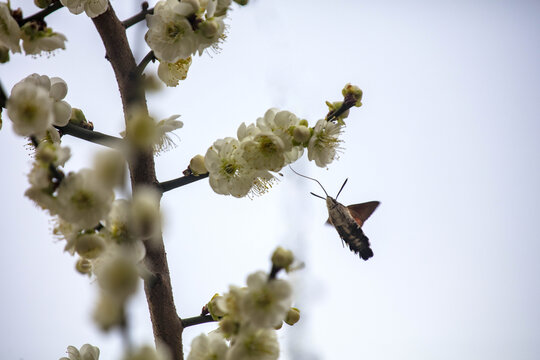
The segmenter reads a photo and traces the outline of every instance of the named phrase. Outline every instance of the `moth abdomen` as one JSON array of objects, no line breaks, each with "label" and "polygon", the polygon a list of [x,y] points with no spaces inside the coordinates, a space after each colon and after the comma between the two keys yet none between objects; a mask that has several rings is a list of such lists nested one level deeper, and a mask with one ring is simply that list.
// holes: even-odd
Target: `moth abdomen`
[{"label": "moth abdomen", "polygon": [[347,244],[351,251],[359,255],[363,260],[367,260],[374,256],[373,252],[370,247],[369,239],[364,233],[362,229],[355,223],[348,223],[343,223],[345,224],[335,226],[336,229],[341,239]]}]

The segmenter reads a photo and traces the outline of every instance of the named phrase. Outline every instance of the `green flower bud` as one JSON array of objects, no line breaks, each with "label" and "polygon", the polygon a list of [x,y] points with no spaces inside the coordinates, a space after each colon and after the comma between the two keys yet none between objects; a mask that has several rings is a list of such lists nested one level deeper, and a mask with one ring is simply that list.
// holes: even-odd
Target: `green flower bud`
[{"label": "green flower bud", "polygon": [[91,275],[92,267],[91,263],[88,259],[84,258],[79,258],[79,259],[76,264],[75,267],[78,272],[84,275]]},{"label": "green flower bud", "polygon": [[284,321],[289,325],[291,326],[298,322],[300,319],[300,310],[296,308],[292,307],[291,307],[288,312]]},{"label": "green flower bud", "polygon": [[292,264],[294,260],[294,256],[292,252],[281,247],[278,247],[274,252],[271,258],[273,266],[280,269],[288,269],[288,267]]}]

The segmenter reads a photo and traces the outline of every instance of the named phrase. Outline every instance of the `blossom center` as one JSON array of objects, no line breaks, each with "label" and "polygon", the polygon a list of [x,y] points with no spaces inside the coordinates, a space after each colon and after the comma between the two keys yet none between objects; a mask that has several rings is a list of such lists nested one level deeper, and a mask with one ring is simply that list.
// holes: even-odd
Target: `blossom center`
[{"label": "blossom center", "polygon": [[91,192],[90,192],[82,190],[77,192],[71,197],[71,199],[72,203],[76,205],[78,209],[86,209],[91,208],[94,204],[94,200]]}]

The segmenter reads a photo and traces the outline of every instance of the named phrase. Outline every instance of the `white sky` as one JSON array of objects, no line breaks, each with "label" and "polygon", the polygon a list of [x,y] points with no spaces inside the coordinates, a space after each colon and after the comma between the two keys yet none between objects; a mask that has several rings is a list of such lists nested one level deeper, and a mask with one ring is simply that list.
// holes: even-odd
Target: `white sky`
[{"label": "white sky", "polygon": [[[234,136],[240,122],[252,123],[270,107],[284,108],[313,123],[326,114],[324,100],[339,100],[342,87],[348,81],[364,89],[364,107],[352,110],[344,138],[346,150],[326,171],[303,159],[294,167],[320,180],[330,194],[335,194],[346,177],[350,180],[339,199],[345,204],[379,199],[383,204],[364,226],[376,255],[366,263],[342,247],[336,231],[323,225],[327,215],[324,202],[309,195],[309,191],[321,192],[317,185],[284,169],[282,181],[265,196],[251,200],[214,195],[206,180],[167,193],[164,199],[166,245],[177,307],[181,316],[195,316],[214,293],[226,291],[229,284],[242,285],[248,273],[267,268],[270,252],[279,244],[294,249],[307,268],[293,276],[303,317],[299,325],[280,333],[284,359],[537,359],[540,354],[540,313],[539,254],[540,174],[539,150],[540,120],[540,3],[533,1],[355,1],[257,0],[247,7],[234,9],[229,20],[229,37],[220,54],[196,58],[185,83],[148,97],[150,111],[159,119],[180,113],[185,127],[177,132],[180,146],[156,159],[159,180],[167,180],[179,176],[193,155],[204,152],[217,137]],[[0,195],[4,201],[0,221],[5,245],[0,257],[1,304],[0,309],[0,359],[55,359],[63,356],[67,345],[80,346],[87,342],[102,348],[102,359],[118,358],[120,343],[119,335],[103,336],[89,320],[96,296],[95,284],[72,271],[75,260],[51,237],[49,218],[24,198],[30,161],[24,140],[15,136],[6,115],[0,137],[0,162],[6,165]],[[98,131],[117,135],[123,124],[118,90],[91,21],[83,15],[75,16],[62,9],[47,19],[50,26],[68,37],[67,51],[36,59],[13,56],[11,62],[0,66],[0,79],[6,91],[31,72],[63,77],[70,86],[66,101],[82,109]],[[134,339],[139,342],[153,341],[143,290],[130,308]],[[74,155],[66,167],[72,171],[88,165],[97,146],[66,137]],[[141,40],[145,26],[128,30],[139,59],[149,50]],[[138,6],[132,2],[112,1],[121,19],[130,16]],[[193,337],[214,327],[207,325],[186,329],[186,355]],[[14,7],[28,5],[28,1],[12,1]]]}]

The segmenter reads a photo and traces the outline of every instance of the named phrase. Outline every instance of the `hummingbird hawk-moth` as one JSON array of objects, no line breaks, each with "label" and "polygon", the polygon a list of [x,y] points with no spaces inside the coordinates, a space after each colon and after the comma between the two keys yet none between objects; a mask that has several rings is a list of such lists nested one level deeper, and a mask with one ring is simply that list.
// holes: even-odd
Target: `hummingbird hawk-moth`
[{"label": "hummingbird hawk-moth", "polygon": [[373,256],[373,252],[370,247],[369,239],[363,232],[362,227],[364,223],[380,204],[378,201],[373,201],[345,206],[338,202],[337,198],[341,192],[348,180],[346,179],[335,198],[330,197],[320,182],[315,179],[299,174],[291,168],[297,175],[316,181],[322,188],[327,198],[325,198],[311,192],[312,195],[326,200],[329,216],[327,223],[334,226],[343,242],[347,244],[350,250],[361,257],[363,260],[367,260]]}]

